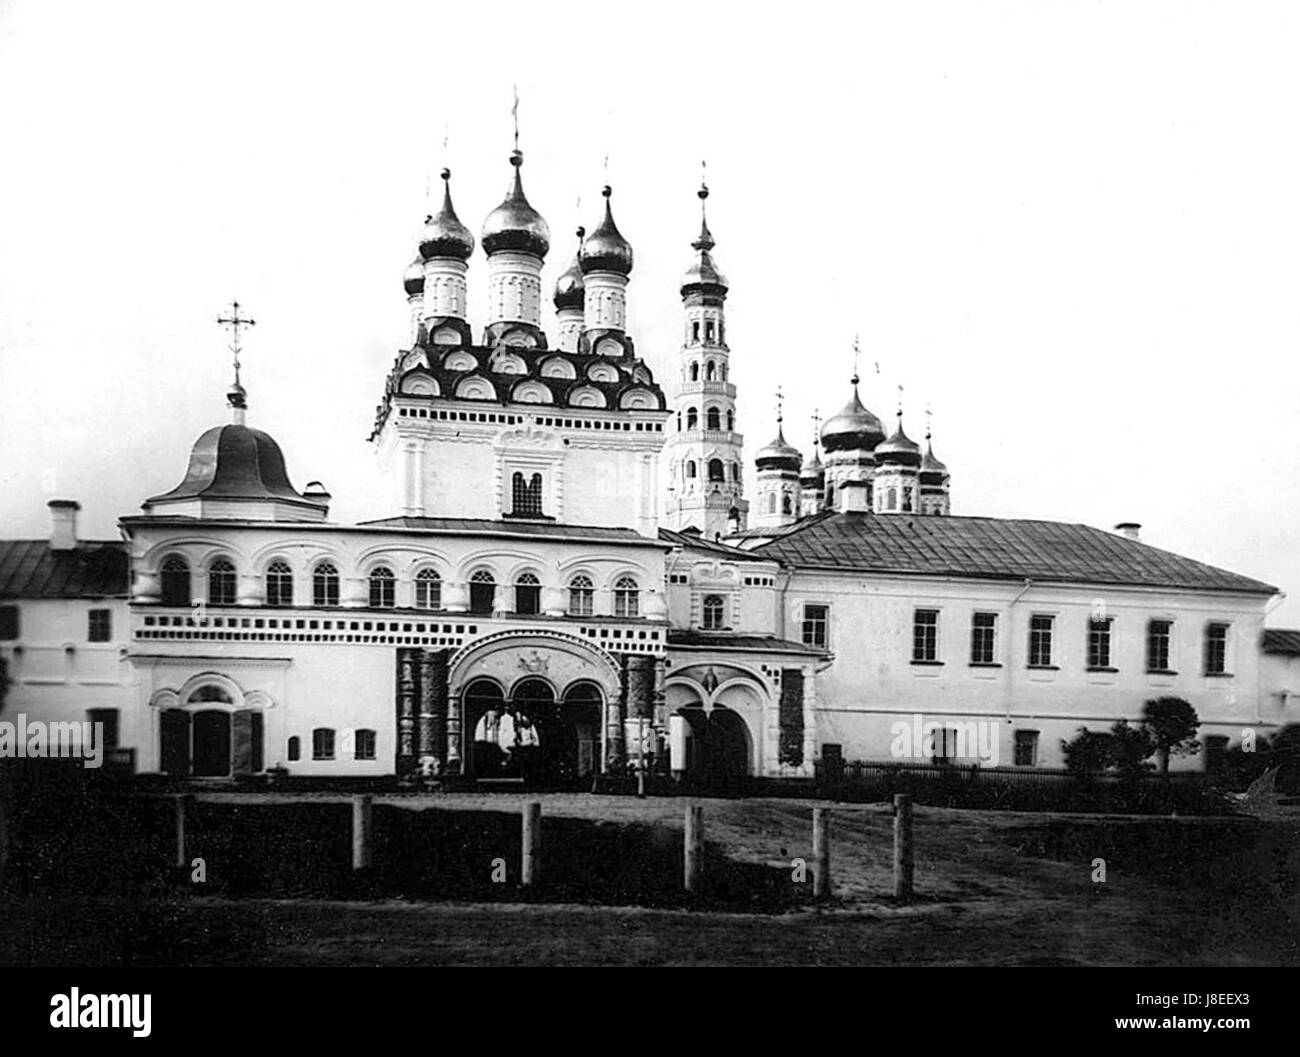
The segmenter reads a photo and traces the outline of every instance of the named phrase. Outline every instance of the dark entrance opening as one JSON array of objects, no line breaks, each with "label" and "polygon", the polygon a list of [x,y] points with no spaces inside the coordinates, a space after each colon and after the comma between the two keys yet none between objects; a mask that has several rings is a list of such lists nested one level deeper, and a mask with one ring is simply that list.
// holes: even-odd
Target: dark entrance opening
[{"label": "dark entrance opening", "polygon": [[702,707],[680,708],[677,713],[687,721],[690,733],[686,743],[685,777],[692,783],[716,792],[742,792],[749,772],[749,738],[743,719],[733,710],[720,706],[706,712]]},{"label": "dark entrance opening", "polygon": [[231,713],[221,710],[210,709],[194,712],[192,723],[192,774],[196,777],[228,777],[231,772]]}]

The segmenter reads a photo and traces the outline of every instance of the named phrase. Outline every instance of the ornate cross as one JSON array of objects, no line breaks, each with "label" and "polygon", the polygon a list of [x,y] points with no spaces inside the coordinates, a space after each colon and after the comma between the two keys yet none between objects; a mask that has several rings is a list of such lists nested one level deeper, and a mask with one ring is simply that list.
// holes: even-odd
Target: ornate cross
[{"label": "ornate cross", "polygon": [[235,373],[235,383],[239,385],[240,377],[240,355],[241,351],[240,334],[240,329],[256,325],[256,320],[240,315],[240,303],[232,300],[231,315],[227,317],[219,316],[217,320],[218,324],[231,330],[232,336],[232,341],[229,347],[233,355],[233,361]]}]

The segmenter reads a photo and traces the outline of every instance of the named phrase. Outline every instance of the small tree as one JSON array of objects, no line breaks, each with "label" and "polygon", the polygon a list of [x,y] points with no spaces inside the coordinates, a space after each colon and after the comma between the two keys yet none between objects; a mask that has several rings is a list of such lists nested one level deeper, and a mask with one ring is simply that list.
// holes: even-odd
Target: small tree
[{"label": "small tree", "polygon": [[1144,726],[1130,726],[1126,720],[1120,720],[1113,725],[1110,734],[1109,761],[1121,778],[1136,779],[1153,769],[1153,765],[1147,762],[1156,750],[1156,743],[1150,730]]},{"label": "small tree", "polygon": [[1200,721],[1192,705],[1184,699],[1166,696],[1147,701],[1144,706],[1143,725],[1150,731],[1159,757],[1161,775],[1168,775],[1170,756],[1191,754],[1199,750],[1200,743],[1196,736]]},{"label": "small tree", "polygon": [[1111,744],[1112,735],[1108,733],[1091,731],[1081,727],[1076,737],[1068,741],[1062,739],[1061,746],[1066,768],[1070,773],[1080,778],[1090,778],[1101,774],[1110,763],[1112,752]]}]

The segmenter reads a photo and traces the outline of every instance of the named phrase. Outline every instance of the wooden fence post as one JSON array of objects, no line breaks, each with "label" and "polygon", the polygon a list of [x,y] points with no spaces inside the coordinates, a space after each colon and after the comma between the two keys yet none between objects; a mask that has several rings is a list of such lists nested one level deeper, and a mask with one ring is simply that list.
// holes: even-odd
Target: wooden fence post
[{"label": "wooden fence post", "polygon": [[685,890],[691,893],[698,890],[702,873],[704,840],[703,833],[703,807],[695,804],[687,804],[685,811],[685,859],[684,882]]},{"label": "wooden fence post", "polygon": [[352,870],[367,869],[371,864],[372,796],[367,794],[352,797]]},{"label": "wooden fence post", "polygon": [[814,897],[818,899],[829,898],[831,891],[830,854],[830,809],[814,808],[813,816]]},{"label": "wooden fence post", "polygon": [[897,900],[905,902],[911,899],[913,892],[913,850],[912,803],[910,794],[896,794],[894,798],[894,895]]},{"label": "wooden fence post", "polygon": [[541,803],[537,801],[528,801],[523,804],[522,813],[522,841],[521,882],[525,887],[534,884],[540,872],[541,844]]}]

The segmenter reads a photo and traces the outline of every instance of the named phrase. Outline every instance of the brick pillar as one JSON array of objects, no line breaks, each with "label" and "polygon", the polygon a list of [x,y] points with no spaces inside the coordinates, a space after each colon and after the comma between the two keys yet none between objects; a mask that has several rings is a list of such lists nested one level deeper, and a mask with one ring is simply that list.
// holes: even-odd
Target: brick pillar
[{"label": "brick pillar", "polygon": [[798,668],[784,668],[782,672],[779,712],[780,733],[779,746],[779,763],[784,767],[801,769],[805,761],[805,732],[804,728],[805,684],[804,672]]},{"label": "brick pillar", "polygon": [[399,784],[408,786],[413,785],[416,779],[417,759],[417,747],[416,712],[419,693],[420,657],[421,651],[417,648],[402,648],[397,650],[396,661],[396,732],[395,770]]},{"label": "brick pillar", "polygon": [[450,650],[423,650],[420,677],[419,752],[419,768],[422,781],[431,782],[442,776],[446,754],[446,727],[448,696],[448,662]]},{"label": "brick pillar", "polygon": [[623,691],[626,750],[628,765],[634,768],[639,767],[641,762],[641,748],[639,741],[642,729],[650,726],[655,716],[655,657],[646,655],[628,654],[623,656],[621,682]]}]

